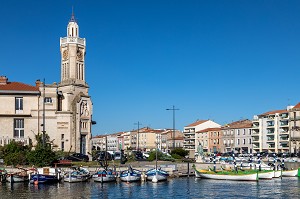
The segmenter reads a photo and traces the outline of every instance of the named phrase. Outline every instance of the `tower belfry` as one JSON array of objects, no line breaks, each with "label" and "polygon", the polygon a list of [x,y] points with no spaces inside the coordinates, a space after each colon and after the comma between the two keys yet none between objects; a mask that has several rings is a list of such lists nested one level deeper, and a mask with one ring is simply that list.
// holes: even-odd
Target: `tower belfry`
[{"label": "tower belfry", "polygon": [[72,9],[72,15],[67,26],[67,36],[60,39],[61,62],[61,85],[70,85],[72,84],[76,85],[87,86],[85,79],[85,61],[86,47],[86,43],[85,38],[79,38],[79,27],[75,18],[74,13]]}]

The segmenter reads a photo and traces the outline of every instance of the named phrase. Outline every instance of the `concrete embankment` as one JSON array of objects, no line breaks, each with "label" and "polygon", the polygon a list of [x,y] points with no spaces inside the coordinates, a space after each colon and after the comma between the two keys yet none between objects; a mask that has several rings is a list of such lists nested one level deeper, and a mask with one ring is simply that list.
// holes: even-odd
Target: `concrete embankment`
[{"label": "concrete embankment", "polygon": [[[159,169],[160,168],[167,171],[170,175],[170,177],[176,177],[193,176],[194,174],[193,164],[195,164],[196,168],[199,169],[204,169],[213,168],[214,164],[212,163],[177,163],[171,162],[159,161],[157,165]],[[140,171],[145,172],[151,168],[155,168],[155,162],[142,161],[140,162],[133,162],[127,163],[124,165],[117,164],[115,165],[117,172],[122,171],[127,169],[129,164],[130,165],[135,169],[142,170]],[[299,168],[300,166],[300,162],[286,162],[285,165],[287,168],[292,169]],[[218,163],[216,163],[216,169],[220,169],[222,167],[220,166],[229,168],[228,167],[233,169],[233,165],[226,165]],[[99,169],[99,166],[95,165],[91,166],[86,166],[89,170],[92,173]],[[17,172],[18,170],[17,168],[5,167],[8,172]],[[63,171],[67,171],[70,167],[60,167]],[[268,164],[268,161],[264,163]],[[110,165],[111,168],[114,165]]]}]

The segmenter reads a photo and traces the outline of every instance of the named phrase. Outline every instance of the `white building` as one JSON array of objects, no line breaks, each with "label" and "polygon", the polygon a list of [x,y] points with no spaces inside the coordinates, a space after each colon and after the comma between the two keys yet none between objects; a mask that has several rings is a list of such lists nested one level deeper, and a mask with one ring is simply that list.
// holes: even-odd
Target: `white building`
[{"label": "white building", "polygon": [[184,133],[183,131],[184,137],[184,143],[183,145],[184,149],[188,150],[189,152],[189,157],[194,157],[198,146],[199,146],[200,142],[199,143],[200,136],[198,132],[205,129],[210,128],[216,128],[221,127],[221,125],[210,120],[197,120],[197,121],[184,127]]},{"label": "white building", "polygon": [[45,133],[49,135],[52,147],[56,150],[85,153],[91,152],[91,137],[92,115],[93,112],[91,99],[88,93],[89,87],[85,80],[85,63],[86,43],[85,39],[79,37],[79,27],[73,14],[67,26],[67,36],[60,39],[61,63],[61,83],[45,84],[38,80],[35,86],[28,85],[18,82],[9,82],[7,77],[2,76],[0,82],[0,145],[8,144],[11,139],[22,141],[26,144],[30,142],[35,142],[35,134],[41,133]]},{"label": "white building", "polygon": [[266,151],[267,152],[283,153],[289,151],[289,116],[288,111],[291,107],[286,108],[288,109],[282,110],[278,110],[267,112],[253,117],[253,125],[251,130],[252,132],[252,137],[253,151],[254,153]]}]

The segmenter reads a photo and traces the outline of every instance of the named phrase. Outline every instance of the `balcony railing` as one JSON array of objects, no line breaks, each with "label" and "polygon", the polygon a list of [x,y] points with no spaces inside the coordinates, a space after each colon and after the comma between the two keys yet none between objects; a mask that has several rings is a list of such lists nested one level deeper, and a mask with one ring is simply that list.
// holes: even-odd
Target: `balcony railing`
[{"label": "balcony railing", "polygon": [[17,137],[19,138],[13,138],[3,137],[1,138],[0,139],[0,146],[3,146],[8,144],[12,141],[14,140],[14,141],[23,143],[23,145],[29,145],[31,143],[31,139],[29,137],[25,138],[21,138]]}]

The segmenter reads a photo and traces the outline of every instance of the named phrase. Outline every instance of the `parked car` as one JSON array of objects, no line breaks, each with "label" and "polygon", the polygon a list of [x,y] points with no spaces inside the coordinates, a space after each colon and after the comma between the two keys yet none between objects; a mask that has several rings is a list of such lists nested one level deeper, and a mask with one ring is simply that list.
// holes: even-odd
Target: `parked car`
[{"label": "parked car", "polygon": [[120,160],[121,158],[121,152],[115,152],[114,155],[114,159],[116,160]]},{"label": "parked car", "polygon": [[101,161],[106,160],[110,161],[113,160],[113,155],[110,155],[112,154],[106,151],[100,151],[98,152],[97,152],[95,156],[94,155],[93,160]]},{"label": "parked car", "polygon": [[71,155],[66,157],[65,159],[75,161],[82,161],[87,162],[89,161],[89,157],[86,155],[79,153],[75,153]]}]

